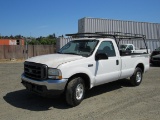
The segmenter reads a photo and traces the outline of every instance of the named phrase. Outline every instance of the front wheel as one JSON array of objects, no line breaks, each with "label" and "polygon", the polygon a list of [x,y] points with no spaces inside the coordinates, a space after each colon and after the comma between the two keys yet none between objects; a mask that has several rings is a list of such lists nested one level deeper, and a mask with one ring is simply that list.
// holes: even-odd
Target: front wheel
[{"label": "front wheel", "polygon": [[130,81],[133,86],[137,86],[141,84],[143,75],[142,72],[142,71],[138,66],[135,70],[133,75],[131,76]]},{"label": "front wheel", "polygon": [[68,84],[66,91],[66,100],[68,104],[74,107],[75,106],[79,105],[82,101],[84,97],[85,91],[85,85],[83,79],[81,77],[77,77],[77,78],[72,79]]}]

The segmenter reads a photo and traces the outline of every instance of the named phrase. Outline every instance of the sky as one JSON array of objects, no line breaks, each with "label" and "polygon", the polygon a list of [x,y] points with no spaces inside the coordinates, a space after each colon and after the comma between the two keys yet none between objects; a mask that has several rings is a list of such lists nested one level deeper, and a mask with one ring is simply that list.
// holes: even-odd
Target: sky
[{"label": "sky", "polygon": [[21,35],[27,37],[34,37],[47,36],[54,33],[58,36],[78,32],[78,20],[85,17],[94,18],[98,18],[118,20],[136,21],[143,22],[160,23],[160,0],[0,0],[0,36]]}]

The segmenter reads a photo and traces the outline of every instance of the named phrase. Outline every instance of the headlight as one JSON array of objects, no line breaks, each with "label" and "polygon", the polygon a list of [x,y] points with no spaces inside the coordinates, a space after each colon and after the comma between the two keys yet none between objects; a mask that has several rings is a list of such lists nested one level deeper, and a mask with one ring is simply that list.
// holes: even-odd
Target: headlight
[{"label": "headlight", "polygon": [[60,70],[58,69],[49,68],[48,71],[48,78],[53,79],[62,79],[62,74]]}]

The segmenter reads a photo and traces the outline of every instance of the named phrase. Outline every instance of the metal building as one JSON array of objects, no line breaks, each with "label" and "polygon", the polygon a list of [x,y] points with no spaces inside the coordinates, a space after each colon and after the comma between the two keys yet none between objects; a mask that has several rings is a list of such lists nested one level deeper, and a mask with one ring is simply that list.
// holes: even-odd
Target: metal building
[{"label": "metal building", "polygon": [[[78,31],[79,33],[92,32],[111,32],[111,31],[115,32],[119,32],[137,34],[141,34],[146,35],[146,40],[148,48],[152,51],[158,47],[160,47],[160,23],[156,23],[140,22],[131,21],[113,20],[109,19],[91,18],[83,18],[78,20]],[[65,38],[61,37],[57,39],[56,49],[57,51],[68,42],[74,39],[75,38]],[[123,44],[129,43],[133,43],[137,48],[141,48],[143,43],[139,40],[124,40],[120,42]]]},{"label": "metal building", "polygon": [[24,39],[0,39],[0,45],[24,45]]},{"label": "metal building", "polygon": [[[79,33],[92,32],[112,32],[110,31],[117,32],[129,33],[136,34],[141,34],[146,35],[146,39],[148,47],[152,51],[158,47],[160,46],[160,23],[156,23],[140,22],[131,21],[113,20],[109,19],[91,18],[83,18],[78,21],[78,31]],[[134,42],[137,46],[137,47],[142,43],[139,41],[132,41],[133,44]],[[123,43],[127,43],[129,41],[123,41]]]}]

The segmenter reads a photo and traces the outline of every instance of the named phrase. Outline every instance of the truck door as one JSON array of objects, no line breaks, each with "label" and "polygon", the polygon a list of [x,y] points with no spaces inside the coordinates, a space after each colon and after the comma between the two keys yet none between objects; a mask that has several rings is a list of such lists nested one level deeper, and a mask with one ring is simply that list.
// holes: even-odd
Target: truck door
[{"label": "truck door", "polygon": [[120,76],[120,66],[121,68],[120,57],[117,55],[116,54],[115,49],[113,44],[112,41],[103,41],[100,45],[97,51],[97,53],[106,53],[108,55],[108,59],[102,60],[97,60],[96,63],[95,77],[96,81],[96,85],[98,85],[109,82],[116,80],[118,80]]}]

